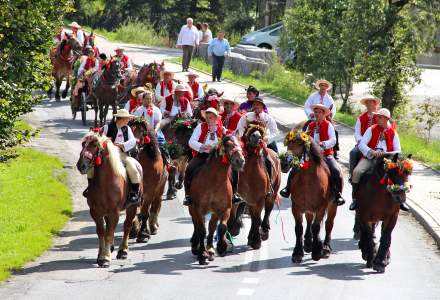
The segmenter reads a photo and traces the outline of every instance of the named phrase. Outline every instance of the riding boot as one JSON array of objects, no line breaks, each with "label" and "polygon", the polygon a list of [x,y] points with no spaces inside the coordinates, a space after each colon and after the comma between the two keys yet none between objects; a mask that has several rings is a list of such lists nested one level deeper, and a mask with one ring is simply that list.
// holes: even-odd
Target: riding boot
[{"label": "riding boot", "polygon": [[232,181],[233,196],[232,199],[233,204],[238,204],[244,202],[243,198],[241,196],[237,191],[238,191],[238,180],[239,176],[238,171],[233,170],[231,173]]},{"label": "riding boot", "polygon": [[192,200],[189,194],[190,183],[186,175],[185,177],[184,184],[185,194],[185,198],[183,202],[184,207],[185,206],[188,206],[192,204]]},{"label": "riding boot", "polygon": [[140,186],[137,182],[137,184],[130,183],[130,190],[128,199],[127,204],[126,206],[128,207],[132,205],[137,205],[139,201],[139,186]]},{"label": "riding boot", "polygon": [[285,198],[289,198],[290,194],[290,189],[291,181],[293,177],[293,171],[292,169],[289,173],[287,183],[287,185],[279,192],[281,196]]},{"label": "riding boot", "polygon": [[84,190],[82,194],[84,198],[87,198],[88,194],[89,187],[92,185],[92,180],[94,179],[89,179],[88,177],[88,185],[86,189]]},{"label": "riding boot", "polygon": [[400,210],[405,211],[406,211],[406,212],[410,210],[408,206],[404,203],[400,203]]},{"label": "riding boot", "polygon": [[338,184],[334,185],[336,186],[335,191],[335,197],[334,201],[338,207],[345,204],[345,200],[342,196],[342,188],[341,190],[342,184],[342,179],[340,178],[338,178]]},{"label": "riding boot", "polygon": [[355,195],[357,192],[359,184],[357,183],[352,183],[352,203],[350,205],[349,209],[352,210],[356,210],[357,208],[357,200],[355,199]]},{"label": "riding boot", "polygon": [[170,156],[168,150],[166,149],[162,146],[159,147],[163,160],[165,166],[171,165],[170,164],[171,161]]}]

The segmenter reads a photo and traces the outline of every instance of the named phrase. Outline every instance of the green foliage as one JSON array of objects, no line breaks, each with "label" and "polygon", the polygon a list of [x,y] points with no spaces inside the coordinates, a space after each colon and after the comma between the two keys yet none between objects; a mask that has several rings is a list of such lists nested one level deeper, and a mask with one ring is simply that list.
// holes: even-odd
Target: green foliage
[{"label": "green foliage", "polygon": [[13,145],[20,139],[17,132],[12,129],[19,116],[30,111],[33,104],[38,101],[38,97],[31,95],[34,90],[47,90],[51,83],[49,55],[55,30],[61,23],[61,18],[68,9],[70,2],[66,0],[50,0],[38,1],[17,0],[0,2],[0,65],[1,70],[0,75],[0,149]]},{"label": "green foliage", "polygon": [[427,135],[426,140],[428,144],[430,141],[432,128],[440,122],[440,105],[436,102],[429,98],[422,103],[417,106],[418,109],[415,114],[415,119],[424,125],[424,129],[427,131]]},{"label": "green foliage", "polygon": [[0,282],[9,276],[11,271],[18,269],[26,262],[35,258],[51,246],[53,236],[65,223],[71,215],[71,199],[69,191],[65,184],[65,174],[62,163],[55,157],[43,154],[28,148],[17,148],[18,158],[7,163],[0,163],[0,221],[0,268]]}]

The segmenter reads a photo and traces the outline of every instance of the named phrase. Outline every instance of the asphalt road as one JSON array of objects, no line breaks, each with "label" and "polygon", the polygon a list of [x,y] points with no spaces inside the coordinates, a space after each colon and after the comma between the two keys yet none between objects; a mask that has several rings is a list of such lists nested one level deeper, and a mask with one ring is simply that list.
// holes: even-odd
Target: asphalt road
[{"label": "asphalt road", "polygon": [[[294,226],[288,199],[283,201],[280,210],[274,210],[271,217],[272,230],[268,241],[263,243],[261,250],[251,250],[246,246],[250,220],[245,218],[245,227],[240,235],[234,242],[234,252],[224,257],[218,257],[207,266],[200,266],[190,252],[189,239],[192,233],[192,224],[187,210],[181,203],[184,195],[180,191],[177,200],[164,201],[159,220],[159,233],[146,244],[130,243],[129,257],[126,261],[113,260],[109,269],[98,269],[95,263],[98,245],[94,224],[91,220],[86,202],[80,194],[86,184],[86,179],[74,167],[80,151],[80,139],[88,130],[77,120],[72,122],[69,103],[67,99],[59,103],[45,99],[27,118],[34,126],[43,127],[40,137],[31,144],[34,148],[59,156],[65,163],[69,176],[69,182],[74,198],[74,216],[54,242],[53,248],[18,272],[7,282],[0,287],[0,299],[242,299],[435,299],[440,299],[440,255],[432,239],[410,215],[401,213],[397,226],[393,233],[392,251],[392,261],[385,274],[377,274],[371,269],[366,269],[356,243],[352,238],[353,213],[348,211],[348,205],[341,207],[336,217],[332,243],[333,252],[329,259],[314,262],[307,254],[302,264],[292,264],[291,259],[294,242]],[[152,58],[165,55],[161,52],[153,49],[150,54]],[[344,196],[350,200],[350,186],[346,183]],[[122,229],[119,225],[116,242],[120,241]],[[93,114],[89,111],[87,119],[92,120]],[[283,174],[283,186],[287,178]]]}]

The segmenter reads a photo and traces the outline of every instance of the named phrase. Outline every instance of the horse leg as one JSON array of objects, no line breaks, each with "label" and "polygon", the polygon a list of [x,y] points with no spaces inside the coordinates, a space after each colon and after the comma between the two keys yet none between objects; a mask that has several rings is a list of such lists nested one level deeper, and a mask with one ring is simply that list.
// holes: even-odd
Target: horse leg
[{"label": "horse leg", "polygon": [[119,213],[114,213],[116,214],[111,215],[106,218],[106,222],[105,243],[105,247],[103,253],[103,262],[101,266],[102,267],[109,267],[110,265],[112,248],[114,240],[114,235],[116,227],[118,223],[119,217]]},{"label": "horse leg", "polygon": [[307,254],[308,253],[312,252],[312,246],[313,242],[312,235],[312,229],[311,231],[314,216],[313,215],[312,213],[306,213],[305,216],[307,225],[304,237],[304,250]]},{"label": "horse leg", "polygon": [[136,215],[137,207],[135,206],[130,206],[126,211],[126,217],[124,223],[124,229],[123,238],[119,247],[117,255],[117,259],[127,259],[128,253],[128,243],[129,235],[133,225],[133,221]]},{"label": "horse leg", "polygon": [[265,206],[264,215],[261,227],[260,234],[262,240],[264,241],[268,240],[269,236],[270,224],[270,215],[272,211],[274,206],[274,202],[272,198],[273,197],[267,197],[265,202]]},{"label": "horse leg", "polygon": [[56,78],[55,85],[56,90],[55,93],[55,98],[57,102],[60,101],[60,90],[61,82],[62,82],[60,78]]},{"label": "horse leg", "polygon": [[175,184],[175,188],[180,190],[181,188],[182,190],[184,179],[184,175],[187,167],[188,161],[187,157],[186,159],[185,157],[181,162],[179,166],[178,179],[177,183]]},{"label": "horse leg", "polygon": [[384,273],[387,265],[389,264],[390,256],[391,235],[397,221],[398,213],[394,214],[394,215],[383,221],[379,248],[373,262],[372,266],[374,270],[380,273]]},{"label": "horse leg", "polygon": [[192,215],[193,215],[194,222],[196,227],[197,227],[197,232],[199,245],[198,246],[198,261],[200,265],[206,265],[208,264],[207,260],[209,257],[208,253],[207,253],[205,245],[206,229],[204,217],[199,211],[195,210],[194,211]]},{"label": "horse leg", "polygon": [[209,222],[208,229],[207,241],[206,246],[208,255],[208,259],[209,261],[213,261],[214,259],[215,252],[213,244],[213,237],[217,226],[218,220],[219,219],[216,214],[212,214]]},{"label": "horse leg", "polygon": [[177,167],[176,162],[173,162],[172,166],[171,164],[170,166],[168,179],[168,183],[167,198],[169,200],[175,199],[177,191],[176,191],[175,186]]},{"label": "horse leg", "polygon": [[90,214],[96,225],[96,232],[98,236],[99,242],[99,247],[97,259],[97,264],[101,267],[104,261],[103,259],[103,255],[105,247],[105,232],[104,219],[100,216],[98,216],[94,210],[90,209]]},{"label": "horse leg", "polygon": [[292,209],[292,213],[295,220],[295,230],[296,242],[292,255],[292,262],[297,263],[301,263],[304,255],[303,242],[303,227],[302,223],[303,221],[303,217],[302,213],[293,206]]},{"label": "horse leg", "polygon": [[235,205],[232,210],[230,217],[227,223],[229,233],[234,237],[239,235],[240,234],[240,230],[243,226],[242,218],[246,205],[247,204],[242,202],[238,205]]},{"label": "horse leg", "polygon": [[326,232],[324,242],[322,254],[322,258],[328,258],[330,255],[332,249],[330,243],[331,239],[331,235],[334,224],[334,220],[337,212],[337,205],[333,202],[335,201],[330,201],[327,208],[327,215],[325,224],[325,228]]},{"label": "horse leg", "polygon": [[228,248],[227,237],[226,239],[227,227],[227,222],[229,218],[231,213],[231,209],[227,209],[221,217],[221,220],[219,226],[218,224],[217,233],[218,238],[217,245],[217,251],[220,256],[225,256],[227,252]]},{"label": "horse leg", "polygon": [[149,226],[151,236],[152,235],[156,235],[159,227],[158,220],[158,215],[160,211],[162,202],[162,196],[161,195],[157,196],[156,196],[154,200],[152,201],[150,209]]},{"label": "horse leg", "polygon": [[366,265],[369,268],[373,267],[372,266],[372,262],[374,258],[375,254],[375,244],[373,238],[372,227],[370,223],[364,222],[360,219],[360,233],[359,248],[361,249],[363,261],[364,260],[367,262]]},{"label": "horse leg", "polygon": [[[193,255],[198,256],[199,235],[197,229],[198,229],[195,222],[193,218],[192,219],[194,228],[193,233],[193,234],[190,240],[191,246],[191,250]],[[191,211],[191,208],[190,209]]]},{"label": "horse leg", "polygon": [[148,200],[148,196],[144,194],[141,209],[139,216],[139,218],[141,221],[141,225],[136,241],[138,243],[147,243],[150,238],[150,233],[147,225],[147,221],[150,215],[150,207],[151,203]]},{"label": "horse leg", "polygon": [[62,97],[63,99],[67,97],[68,91],[70,87],[70,77],[71,76],[67,75],[66,80],[66,85],[65,89],[62,94]]},{"label": "horse leg", "polygon": [[320,260],[322,256],[323,247],[323,243],[320,237],[320,231],[321,223],[324,217],[326,209],[326,205],[318,211],[315,216],[314,222],[312,224],[312,234],[313,238],[312,251],[312,259],[316,261]]},{"label": "horse leg", "polygon": [[250,207],[251,222],[251,226],[248,238],[248,246],[249,246],[254,249],[260,249],[261,247],[261,239],[259,230],[262,222],[261,217],[261,215],[262,207]]},{"label": "horse leg", "polygon": [[53,87],[53,83],[52,81],[47,91],[47,95],[49,99],[52,99]]},{"label": "horse leg", "polygon": [[104,106],[103,117],[101,121],[101,124],[102,126],[106,123],[107,117],[109,106],[109,105],[107,102]]},{"label": "horse leg", "polygon": [[356,210],[355,213],[355,217],[353,229],[354,234],[353,237],[356,240],[360,240],[360,220],[359,220],[360,218],[358,210]]}]

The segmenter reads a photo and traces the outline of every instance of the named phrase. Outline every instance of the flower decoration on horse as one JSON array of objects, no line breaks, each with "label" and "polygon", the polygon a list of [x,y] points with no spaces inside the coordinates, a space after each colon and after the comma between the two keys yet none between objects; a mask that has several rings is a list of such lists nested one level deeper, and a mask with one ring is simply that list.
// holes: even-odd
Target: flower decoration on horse
[{"label": "flower decoration on horse", "polygon": [[193,129],[193,120],[187,118],[181,117],[177,117],[173,122],[171,126],[174,129]]},{"label": "flower decoration on horse", "polygon": [[384,185],[386,184],[386,188],[388,192],[393,193],[404,192],[408,192],[412,189],[412,185],[407,182],[400,183],[395,183],[392,179],[390,173],[395,171],[400,177],[407,177],[412,174],[413,168],[413,162],[411,158],[400,160],[396,161],[384,158],[384,168],[385,174],[379,182]]},{"label": "flower decoration on horse", "polygon": [[307,151],[311,150],[310,149],[311,143],[311,138],[309,134],[307,132],[303,131],[295,131],[293,128],[286,136],[284,140],[284,145],[287,146],[290,142],[303,143]]}]

